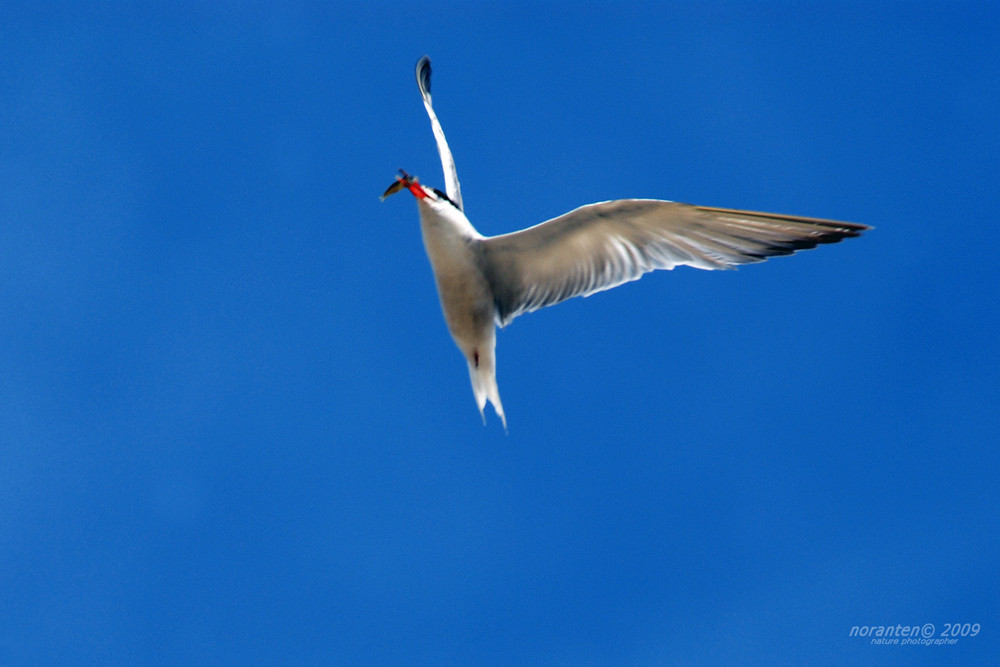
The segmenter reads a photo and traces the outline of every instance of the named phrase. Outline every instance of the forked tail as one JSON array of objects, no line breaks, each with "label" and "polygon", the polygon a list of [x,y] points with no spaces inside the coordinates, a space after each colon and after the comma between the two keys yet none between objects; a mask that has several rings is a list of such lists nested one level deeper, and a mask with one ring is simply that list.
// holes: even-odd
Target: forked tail
[{"label": "forked tail", "polygon": [[492,404],[496,413],[502,421],[505,431],[507,430],[507,426],[504,412],[500,398],[495,373],[495,366],[492,358],[488,359],[483,355],[478,360],[478,366],[474,360],[469,360],[469,369],[472,386],[478,408],[485,424],[484,408],[487,400]]}]

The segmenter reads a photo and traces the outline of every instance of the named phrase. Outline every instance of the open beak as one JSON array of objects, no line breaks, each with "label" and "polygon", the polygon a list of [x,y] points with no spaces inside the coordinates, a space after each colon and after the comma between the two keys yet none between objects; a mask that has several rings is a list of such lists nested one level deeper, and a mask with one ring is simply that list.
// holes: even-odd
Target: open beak
[{"label": "open beak", "polygon": [[399,171],[401,175],[392,183],[380,197],[380,201],[384,201],[388,197],[408,187],[411,183],[415,182],[416,179],[401,169]]}]

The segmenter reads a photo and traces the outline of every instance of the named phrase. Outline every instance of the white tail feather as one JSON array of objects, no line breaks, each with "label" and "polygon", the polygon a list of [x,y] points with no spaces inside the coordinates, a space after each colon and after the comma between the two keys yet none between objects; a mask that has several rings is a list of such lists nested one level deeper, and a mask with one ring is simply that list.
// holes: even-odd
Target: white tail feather
[{"label": "white tail feather", "polygon": [[469,369],[472,386],[478,408],[485,424],[484,408],[487,400],[492,404],[496,414],[501,418],[505,431],[507,428],[505,416],[499,394],[498,386],[496,380],[494,363],[490,359],[488,364],[486,359],[481,359],[477,367],[474,362],[469,361]]}]

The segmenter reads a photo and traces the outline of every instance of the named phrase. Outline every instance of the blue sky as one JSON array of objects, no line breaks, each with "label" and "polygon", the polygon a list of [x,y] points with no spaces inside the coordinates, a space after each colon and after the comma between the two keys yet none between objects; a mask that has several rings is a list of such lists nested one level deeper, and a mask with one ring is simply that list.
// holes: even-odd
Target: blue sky
[{"label": "blue sky", "polygon": [[[1000,188],[1000,11],[995,3],[531,3],[527,4],[91,3],[3,9],[0,34],[0,664],[980,664],[998,653],[1000,307],[995,269]],[[512,231],[600,199],[647,197],[856,221],[878,228],[862,238],[727,273],[680,269],[520,318],[498,334],[498,379],[511,430],[476,412],[464,362],[446,332],[410,197],[377,200],[400,166],[441,188],[441,169],[412,72],[425,52],[434,61],[434,102],[456,157],[467,214],[484,234]],[[980,623],[982,632],[948,647],[877,646],[848,634],[853,625]]]}]

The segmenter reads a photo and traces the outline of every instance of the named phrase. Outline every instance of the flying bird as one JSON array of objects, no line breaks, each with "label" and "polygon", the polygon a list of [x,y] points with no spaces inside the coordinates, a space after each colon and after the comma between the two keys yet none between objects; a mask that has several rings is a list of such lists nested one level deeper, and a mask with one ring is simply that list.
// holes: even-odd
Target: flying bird
[{"label": "flying bird", "polygon": [[424,245],[431,264],[448,330],[467,362],[476,402],[485,424],[484,407],[488,400],[506,428],[506,420],[496,381],[495,326],[505,327],[517,316],[578,296],[586,296],[635,280],[650,271],[684,265],[706,270],[727,269],[857,236],[870,227],[847,222],[700,206],[653,199],[626,199],[589,204],[532,227],[489,238],[478,233],[465,214],[454,160],[432,105],[430,59],[424,55],[416,65],[417,84],[432,127],[444,173],[445,192],[424,185],[403,170],[380,198],[408,189],[417,201]]}]

